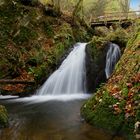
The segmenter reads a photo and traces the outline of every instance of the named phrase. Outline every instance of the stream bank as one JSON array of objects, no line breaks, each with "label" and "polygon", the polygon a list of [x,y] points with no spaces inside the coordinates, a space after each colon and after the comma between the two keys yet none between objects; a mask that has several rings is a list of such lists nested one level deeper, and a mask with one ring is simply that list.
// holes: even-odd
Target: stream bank
[{"label": "stream bank", "polygon": [[[31,5],[24,5],[15,0],[6,1],[0,5],[0,32],[1,30],[0,39],[0,55],[2,59],[0,63],[0,78],[19,80],[21,79],[26,80],[31,80],[35,81],[36,85],[32,87],[19,84],[17,85],[0,85],[1,90],[1,94],[5,95],[7,92],[11,94],[26,95],[33,94],[36,89],[43,83],[52,72],[56,69],[65,53],[70,49],[72,44],[79,41],[89,41],[91,36],[83,26],[72,25],[64,20],[61,16],[57,18],[55,17],[49,16],[45,14],[42,5],[37,6]],[[139,29],[135,29],[134,35],[131,29],[127,31],[118,27],[116,30],[102,32],[101,28],[94,31],[95,35],[87,48],[87,67],[88,75],[87,86],[89,92],[97,91],[92,99],[91,99],[82,107],[82,114],[86,119],[86,120],[92,124],[105,129],[108,128],[109,131],[115,131],[117,134],[122,132],[124,133],[128,133],[130,139],[135,138],[134,129],[135,123],[139,122],[139,75],[139,36]],[[107,80],[104,73],[105,61],[106,47],[109,42],[117,43],[121,48],[123,56],[117,65],[113,74],[109,79],[105,85],[99,85]],[[132,32],[132,35],[128,33]]]},{"label": "stream bank", "polygon": [[139,53],[140,35],[140,29],[139,31],[140,25],[136,24],[138,25],[132,28],[133,32],[131,32],[131,36],[129,36],[126,47],[119,62],[118,63],[115,67],[115,69],[113,73],[106,83],[100,86],[100,87],[94,94],[92,98],[87,101],[86,102],[83,106],[81,110],[81,113],[87,122],[95,126],[103,128],[107,130],[116,134],[122,134],[126,135],[126,138],[132,140],[132,139],[136,139],[136,136],[139,135],[139,128],[135,129],[136,125],[140,120],[140,100],[139,96],[140,90],[140,62],[139,64],[140,57]]},{"label": "stream bank", "polygon": [[[36,99],[31,97],[30,98],[26,98],[18,99],[20,98],[14,99],[10,99],[0,100],[0,103],[5,105],[9,113],[9,127],[4,129],[0,130],[0,139],[3,140],[28,140],[26,139],[35,140],[43,140],[47,139],[52,140],[60,140],[64,139],[69,140],[111,140],[113,136],[108,133],[101,130],[102,129],[97,129],[84,122],[80,115],[80,109],[81,105],[85,102],[86,98],[75,100],[76,99],[69,99],[72,97],[67,96],[67,99],[63,97],[63,99],[61,96],[56,99],[58,100],[52,99],[50,101],[48,96],[45,101],[44,98],[46,97],[39,98],[38,96]],[[126,140],[121,137],[116,135],[115,140]],[[81,98],[82,95],[76,95]]]}]

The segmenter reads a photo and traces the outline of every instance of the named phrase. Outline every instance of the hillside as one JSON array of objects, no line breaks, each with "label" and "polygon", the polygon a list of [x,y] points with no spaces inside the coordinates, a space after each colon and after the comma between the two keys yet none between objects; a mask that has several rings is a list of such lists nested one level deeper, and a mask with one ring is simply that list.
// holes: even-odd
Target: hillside
[{"label": "hillside", "polygon": [[138,126],[135,126],[139,123],[140,117],[140,95],[139,97],[140,89],[140,62],[139,64],[140,57],[139,53],[140,41],[140,27],[139,23],[136,27],[135,32],[133,32],[132,37],[128,39],[127,44],[127,45],[121,58],[116,66],[114,71],[112,75],[106,83],[102,85],[98,89],[96,93],[94,93],[93,97],[86,102],[83,106],[81,110],[82,115],[86,120],[86,121],[95,126],[103,128],[109,131],[114,133],[114,136],[122,133],[126,135],[127,139],[135,139],[139,134],[139,130]]},{"label": "hillside", "polygon": [[[109,27],[96,27],[92,29],[89,22],[94,17],[102,16],[107,12],[121,11],[120,5],[117,0],[113,0],[109,2],[100,0],[82,0],[64,0],[60,1],[42,0],[0,0],[0,63],[0,94],[1,98],[0,107],[0,128],[5,127],[8,129],[0,131],[0,138],[6,139],[14,135],[24,137],[26,140],[37,136],[41,138],[50,139],[45,135],[55,136],[59,139],[65,139],[74,133],[74,138],[79,139],[84,135],[83,139],[90,140],[95,137],[93,130],[94,127],[97,133],[99,127],[113,138],[120,135],[127,139],[131,140],[140,137],[140,62],[140,19],[132,21],[129,19],[130,25],[123,28],[120,21],[116,22]],[[87,45],[84,43],[78,43],[80,48],[82,46],[85,48],[79,49],[71,54],[71,58],[64,67],[67,71],[60,74],[61,69],[56,75],[59,75],[57,80],[53,77],[48,83],[52,90],[47,90],[51,97],[45,96],[40,96],[40,102],[33,102],[38,100],[39,96],[31,96],[36,94],[36,91],[46,80],[60,65],[65,58],[66,58],[76,42],[88,42]],[[115,43],[120,47],[120,51],[122,55],[109,79],[105,76],[105,65],[110,43]],[[87,93],[93,94],[91,98],[85,102],[81,109],[81,114],[85,121],[91,124],[90,128],[81,118],[79,110],[83,101],[87,99]],[[4,99],[5,95],[13,95],[8,99]],[[70,97],[71,98],[68,104],[64,100]],[[61,126],[61,133],[68,133],[60,135],[58,129]],[[25,137],[24,133],[26,134],[29,129],[28,137]],[[73,103],[73,99],[76,93],[76,98]],[[13,84],[7,82],[12,80]],[[62,100],[64,102],[55,102]],[[39,126],[37,130],[35,126]],[[51,129],[53,133],[49,133]],[[79,44],[85,44],[84,46]],[[80,90],[72,90],[79,89],[80,86]],[[18,95],[17,99],[15,95]],[[9,117],[6,108],[9,113]],[[11,125],[12,127],[6,127]]]},{"label": "hillside", "polygon": [[[0,54],[1,58],[0,65],[0,79],[7,79],[29,81],[33,81],[37,84],[35,87],[42,83],[48,76],[53,71],[54,71],[64,55],[74,43],[80,40],[86,40],[88,37],[87,33],[84,28],[85,27],[80,27],[74,26],[67,22],[72,20],[68,17],[65,21],[65,16],[62,15],[57,17],[53,14],[53,11],[49,12],[45,11],[45,6],[40,3],[34,3],[33,5],[27,4],[26,5],[16,0],[5,0],[0,6]],[[16,85],[1,85],[2,91],[7,91],[12,93],[17,92],[15,93],[20,93],[25,92],[31,90],[33,91],[33,86],[21,84]]]}]

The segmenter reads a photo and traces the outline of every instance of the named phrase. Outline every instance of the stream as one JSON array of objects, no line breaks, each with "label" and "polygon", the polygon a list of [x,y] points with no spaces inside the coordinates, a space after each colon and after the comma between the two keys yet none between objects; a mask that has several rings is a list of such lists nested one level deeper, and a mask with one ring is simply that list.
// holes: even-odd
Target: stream
[{"label": "stream", "polygon": [[[76,43],[73,49],[67,57],[62,63],[60,67],[56,70],[36,92],[36,96],[21,98],[9,96],[8,97],[4,96],[0,96],[0,104],[4,105],[7,109],[9,114],[9,127],[4,129],[0,130],[0,140],[125,140],[121,137],[117,136],[113,136],[101,130],[89,125],[81,118],[80,113],[80,108],[84,103],[90,96],[90,94],[86,94],[86,88],[85,84],[86,80],[86,75],[85,60],[86,52],[85,54],[86,43]],[[112,70],[112,61],[110,61],[111,52],[113,51],[111,47],[111,51],[108,56],[107,70],[111,68]],[[113,65],[114,63],[114,57],[116,61],[116,55],[113,54]]]},{"label": "stream", "polygon": [[[9,113],[9,127],[1,130],[0,133],[0,140],[124,140],[123,138],[119,137],[114,137],[103,131],[99,129],[97,129],[89,125],[81,118],[80,113],[80,109],[85,100],[89,97],[87,96],[82,96],[84,97],[78,99],[78,97],[74,96],[70,98],[68,96],[68,98],[61,96],[58,101],[54,98],[53,97],[48,100],[43,98],[37,97],[22,98],[12,99],[8,98],[4,98],[0,99],[0,104],[1,104],[5,105]],[[36,98],[37,100],[34,99]]]}]

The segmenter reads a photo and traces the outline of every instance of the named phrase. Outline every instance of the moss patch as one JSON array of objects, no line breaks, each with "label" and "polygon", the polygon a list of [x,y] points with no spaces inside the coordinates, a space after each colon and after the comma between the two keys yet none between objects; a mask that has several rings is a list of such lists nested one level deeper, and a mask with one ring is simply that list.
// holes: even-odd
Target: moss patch
[{"label": "moss patch", "polygon": [[8,116],[6,108],[4,106],[0,105],[0,128],[6,127],[8,124]]}]

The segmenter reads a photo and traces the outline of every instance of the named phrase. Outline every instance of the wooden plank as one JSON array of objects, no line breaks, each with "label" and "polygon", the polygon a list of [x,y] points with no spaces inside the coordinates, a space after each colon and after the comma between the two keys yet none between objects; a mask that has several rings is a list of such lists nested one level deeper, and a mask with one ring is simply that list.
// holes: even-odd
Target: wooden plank
[{"label": "wooden plank", "polygon": [[134,11],[124,12],[109,12],[104,14],[104,15],[107,14],[125,14],[129,13],[127,14],[132,13],[140,13],[139,9],[138,11]]},{"label": "wooden plank", "polygon": [[[130,11],[128,12],[120,12],[106,13],[102,16],[97,17],[92,19],[92,22],[96,22],[109,21],[112,19],[122,20],[123,18],[123,20],[126,19],[135,19],[140,17],[135,13],[140,13],[140,11]],[[127,14],[127,16],[124,15]],[[131,15],[134,14],[136,15]]]}]

